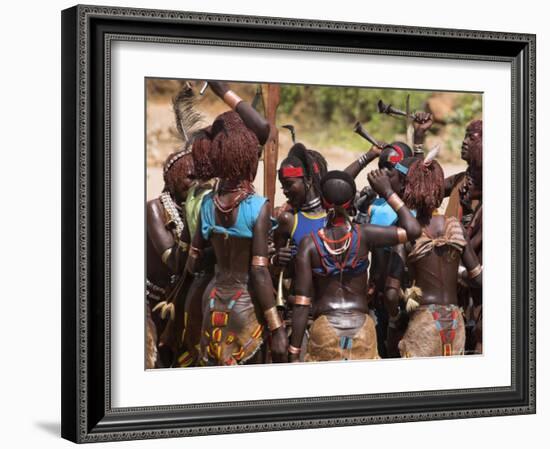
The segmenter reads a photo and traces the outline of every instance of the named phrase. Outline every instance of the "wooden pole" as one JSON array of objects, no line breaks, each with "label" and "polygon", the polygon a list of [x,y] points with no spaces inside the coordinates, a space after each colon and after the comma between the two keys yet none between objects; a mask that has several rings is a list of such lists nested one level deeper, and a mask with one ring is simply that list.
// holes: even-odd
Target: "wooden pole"
[{"label": "wooden pole", "polygon": [[275,190],[277,178],[278,144],[278,130],[276,124],[276,113],[280,100],[280,86],[277,84],[268,84],[264,86],[263,92],[267,92],[267,99],[264,103],[266,106],[266,119],[270,126],[270,135],[264,147],[264,196],[268,198],[270,202],[271,213],[273,211],[275,198]]}]

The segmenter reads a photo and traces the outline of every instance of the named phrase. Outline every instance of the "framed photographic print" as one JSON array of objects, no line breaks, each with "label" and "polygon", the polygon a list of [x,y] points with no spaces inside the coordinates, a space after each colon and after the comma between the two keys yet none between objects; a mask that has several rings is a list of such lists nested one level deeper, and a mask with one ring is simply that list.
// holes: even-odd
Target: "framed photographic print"
[{"label": "framed photographic print", "polygon": [[535,35],[91,6],[75,6],[62,12],[62,201],[63,205],[62,376],[62,436],[76,443],[535,413]]}]

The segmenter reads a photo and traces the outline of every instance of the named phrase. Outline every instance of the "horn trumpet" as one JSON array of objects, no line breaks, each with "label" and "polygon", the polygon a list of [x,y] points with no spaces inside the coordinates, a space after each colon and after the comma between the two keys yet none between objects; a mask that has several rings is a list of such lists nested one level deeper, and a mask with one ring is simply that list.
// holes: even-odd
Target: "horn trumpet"
[{"label": "horn trumpet", "polygon": [[353,128],[353,131],[377,147],[382,148],[383,146],[380,142],[376,140],[373,136],[369,134],[367,130],[363,127],[359,121],[357,121]]},{"label": "horn trumpet", "polygon": [[386,104],[381,100],[379,100],[377,104],[379,114],[380,113],[382,113],[390,115],[402,116],[411,119],[415,120],[415,115],[401,110],[394,107],[390,104]]}]

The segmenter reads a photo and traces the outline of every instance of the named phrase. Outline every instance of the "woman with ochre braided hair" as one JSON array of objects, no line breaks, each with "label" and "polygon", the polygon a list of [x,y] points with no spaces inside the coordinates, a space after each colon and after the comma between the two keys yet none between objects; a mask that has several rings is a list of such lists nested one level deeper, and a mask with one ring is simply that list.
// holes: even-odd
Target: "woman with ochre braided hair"
[{"label": "woman with ochre braided hair", "polygon": [[465,335],[463,318],[457,303],[457,285],[459,274],[459,264],[461,260],[466,269],[460,276],[471,285],[481,285],[482,269],[459,221],[453,217],[446,218],[436,213],[444,197],[444,177],[442,168],[434,159],[436,154],[429,154],[425,160],[415,160],[410,166],[406,177],[403,198],[406,205],[416,210],[418,220],[422,227],[421,236],[410,243],[399,245],[392,252],[390,265],[391,269],[386,282],[386,297],[391,323],[397,323],[404,311],[398,307],[402,277],[406,264],[413,286],[404,292],[405,309],[408,313],[409,321],[403,337],[397,346],[402,357],[445,356],[462,354],[464,350]]},{"label": "woman with ochre braided hair", "polygon": [[299,362],[302,342],[311,306],[314,321],[311,326],[305,361],[321,361],[378,358],[376,335],[374,322],[368,314],[367,284],[368,272],[368,253],[375,246],[390,246],[417,238],[420,234],[420,226],[391,187],[386,171],[376,170],[368,174],[368,180],[375,191],[387,200],[398,214],[400,227],[394,226],[382,227],[368,224],[362,225],[352,224],[349,214],[353,206],[356,192],[355,182],[349,174],[339,171],[327,172],[321,183],[322,204],[328,213],[326,226],[302,239],[296,259],[296,293],[289,350],[289,361]]},{"label": "woman with ochre braided hair", "polygon": [[[259,156],[259,145],[265,143],[270,127],[251,107],[243,103],[235,93],[228,90],[221,96],[235,111],[220,114],[196,145],[210,147],[211,162],[216,176],[220,178],[217,190],[205,196],[202,203],[200,216],[188,259],[188,269],[193,273],[200,265],[201,254],[207,241],[212,245],[216,256],[217,266],[212,288],[206,291],[203,300],[203,314],[200,349],[200,365],[230,365],[262,361],[261,344],[270,336],[273,361],[285,361],[287,342],[285,328],[275,306],[275,300],[268,268],[268,234],[273,226],[266,198],[256,195],[252,184],[257,171]],[[243,108],[255,114],[254,120],[240,113]],[[255,132],[264,128],[264,133]]]}]

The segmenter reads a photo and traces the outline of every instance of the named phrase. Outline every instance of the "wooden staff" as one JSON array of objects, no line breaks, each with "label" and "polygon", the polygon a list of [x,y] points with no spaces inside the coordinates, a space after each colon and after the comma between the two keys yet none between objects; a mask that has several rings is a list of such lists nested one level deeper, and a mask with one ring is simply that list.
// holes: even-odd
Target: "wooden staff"
[{"label": "wooden staff", "polygon": [[266,119],[270,126],[270,135],[264,147],[264,196],[269,199],[271,212],[273,211],[275,196],[276,177],[278,156],[278,130],[276,124],[276,113],[280,100],[280,86],[277,84],[266,84],[263,92],[267,92],[267,101],[263,102],[266,104]]}]

